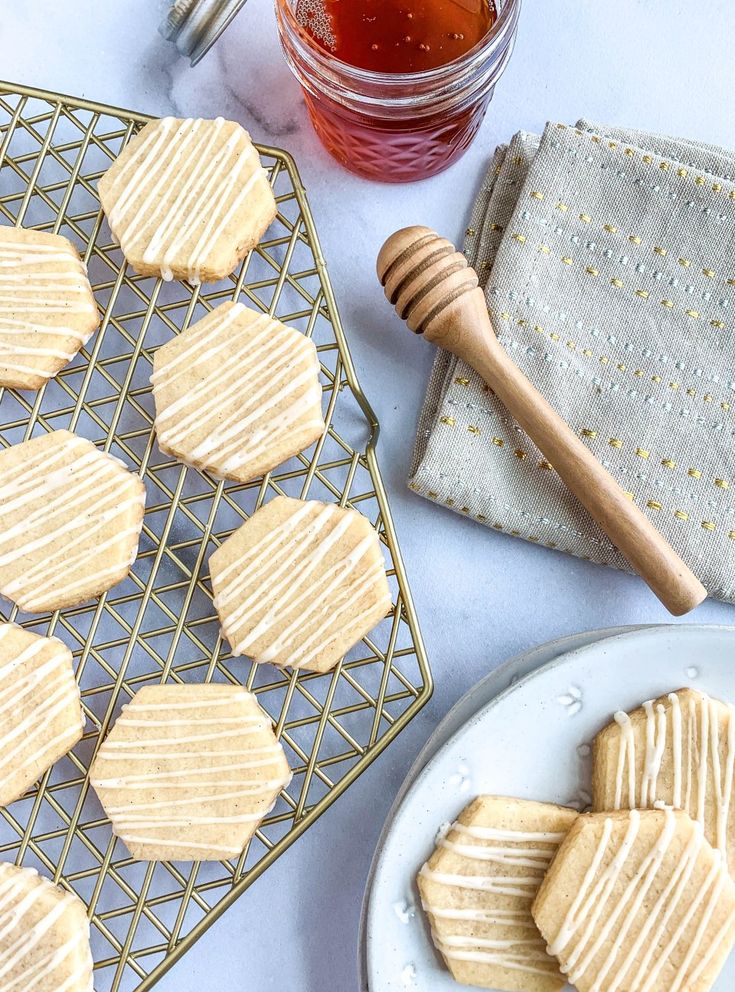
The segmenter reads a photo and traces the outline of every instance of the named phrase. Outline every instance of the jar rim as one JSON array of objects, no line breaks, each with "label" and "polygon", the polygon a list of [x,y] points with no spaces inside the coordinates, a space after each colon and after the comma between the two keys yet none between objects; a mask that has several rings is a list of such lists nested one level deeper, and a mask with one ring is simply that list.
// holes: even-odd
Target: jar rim
[{"label": "jar rim", "polygon": [[352,80],[357,84],[370,85],[378,84],[382,87],[398,89],[408,86],[419,86],[435,84],[487,58],[488,54],[503,48],[508,34],[513,36],[522,0],[505,0],[495,22],[485,36],[471,49],[454,59],[435,68],[401,73],[390,73],[360,68],[343,61],[319,46],[297,18],[289,0],[275,0],[277,13],[287,22],[289,28],[307,48],[310,56],[315,62]]}]

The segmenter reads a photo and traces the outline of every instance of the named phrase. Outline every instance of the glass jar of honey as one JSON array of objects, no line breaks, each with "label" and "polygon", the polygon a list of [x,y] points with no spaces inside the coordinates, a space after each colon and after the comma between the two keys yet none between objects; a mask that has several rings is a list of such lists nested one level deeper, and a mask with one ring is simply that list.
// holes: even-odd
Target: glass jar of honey
[{"label": "glass jar of honey", "polygon": [[425,178],[445,170],[466,151],[481,124],[497,83],[512,53],[521,0],[392,0],[275,0],[280,34],[287,61],[302,86],[310,118],[325,147],[346,168],[370,179],[400,183]]}]

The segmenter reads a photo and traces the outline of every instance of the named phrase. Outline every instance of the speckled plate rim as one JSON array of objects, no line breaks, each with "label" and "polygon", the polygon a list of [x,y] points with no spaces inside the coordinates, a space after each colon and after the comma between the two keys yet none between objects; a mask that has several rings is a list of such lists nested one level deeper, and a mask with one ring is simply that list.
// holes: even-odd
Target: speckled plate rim
[{"label": "speckled plate rim", "polygon": [[481,680],[460,699],[439,724],[416,758],[392,806],[377,845],[370,870],[362,909],[358,955],[360,992],[382,992],[369,986],[370,917],[376,881],[390,857],[390,846],[399,841],[393,829],[399,813],[411,794],[421,789],[423,782],[446,749],[451,748],[469,724],[482,720],[485,711],[493,707],[501,696],[518,682],[560,664],[568,655],[575,654],[603,641],[627,639],[643,632],[669,634],[677,628],[702,635],[715,632],[735,634],[735,625],[662,624],[658,625],[631,625],[604,629],[563,637],[511,658]]}]

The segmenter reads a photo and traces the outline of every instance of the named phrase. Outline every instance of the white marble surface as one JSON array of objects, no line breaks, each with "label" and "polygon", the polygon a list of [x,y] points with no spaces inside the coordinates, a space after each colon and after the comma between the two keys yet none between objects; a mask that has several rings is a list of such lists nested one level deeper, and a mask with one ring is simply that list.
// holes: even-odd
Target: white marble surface
[{"label": "white marble surface", "polygon": [[[0,0],[2,77],[154,113],[231,116],[246,125],[257,138],[294,152],[305,180],[362,383],[382,422],[381,460],[437,686],[431,704],[344,798],[226,914],[159,986],[163,992],[281,990],[350,992],[356,988],[355,955],[360,899],[371,855],[387,809],[409,764],[438,719],[473,682],[510,654],[563,633],[616,624],[668,620],[640,581],[486,530],[409,494],[404,484],[422,392],[431,362],[431,350],[402,330],[382,299],[373,274],[375,253],[385,236],[401,224],[424,223],[460,239],[468,208],[493,146],[520,128],[539,130],[547,119],[571,121],[581,116],[699,138],[735,148],[735,116],[730,112],[735,73],[728,40],[735,36],[735,6],[728,0],[617,0],[607,3],[572,0],[525,0],[516,52],[474,148],[450,173],[412,187],[383,187],[350,177],[321,150],[307,122],[298,89],[280,56],[270,0],[253,0],[207,59],[194,71],[155,33],[159,13],[153,0]],[[734,608],[708,602],[694,615],[699,622],[735,623]]]}]

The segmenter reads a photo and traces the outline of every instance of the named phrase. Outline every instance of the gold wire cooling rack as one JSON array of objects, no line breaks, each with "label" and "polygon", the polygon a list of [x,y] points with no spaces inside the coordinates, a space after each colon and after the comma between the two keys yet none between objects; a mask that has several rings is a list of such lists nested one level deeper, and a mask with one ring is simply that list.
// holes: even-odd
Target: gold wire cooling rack
[{"label": "gold wire cooling rack", "polygon": [[[59,427],[73,429],[124,460],[146,480],[147,506],[139,554],[129,578],[96,601],[44,617],[8,614],[29,629],[61,637],[73,651],[88,725],[82,741],[23,798],[1,812],[0,859],[33,866],[78,894],[90,909],[96,992],[147,991],[237,897],[318,818],[398,734],[431,696],[431,680],[375,454],[378,423],[357,381],[304,190],[291,157],[276,148],[259,147],[278,202],[279,214],[264,240],[229,280],[203,288],[139,277],[128,269],[104,222],[96,192],[97,179],[148,117],[85,101],[0,82],[0,221],[64,234],[79,246],[103,317],[100,329],[74,361],[36,394],[0,390],[0,443],[6,446]],[[86,777],[91,758],[122,706],[142,684],[161,681],[216,681],[246,684],[272,718],[295,776],[239,861],[195,864],[134,862],[114,837]],[[330,674],[289,673],[230,657],[220,637],[207,571],[208,556],[258,505],[277,493],[321,499],[357,508],[373,522],[383,542],[393,595],[392,614]],[[150,376],[154,348],[223,301],[235,297],[311,335],[320,355],[329,429],[317,445],[252,485],[225,484],[164,457],[155,444]]]}]

